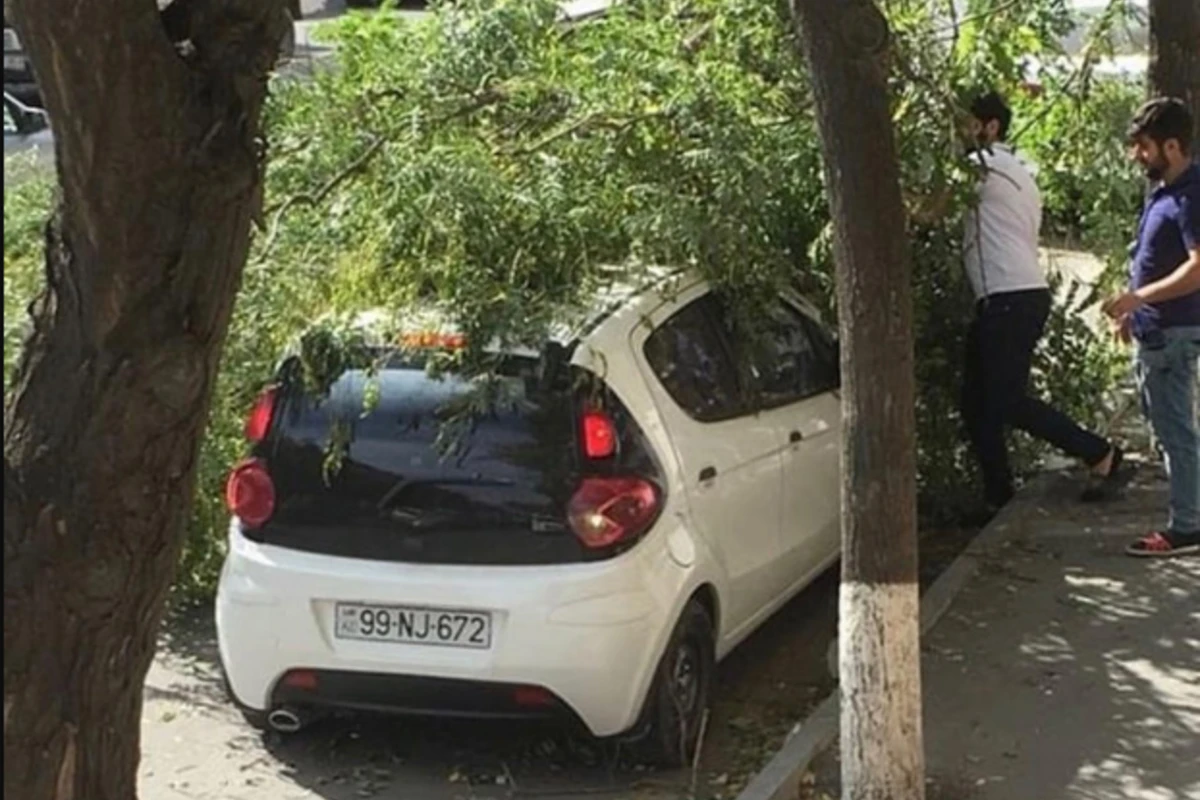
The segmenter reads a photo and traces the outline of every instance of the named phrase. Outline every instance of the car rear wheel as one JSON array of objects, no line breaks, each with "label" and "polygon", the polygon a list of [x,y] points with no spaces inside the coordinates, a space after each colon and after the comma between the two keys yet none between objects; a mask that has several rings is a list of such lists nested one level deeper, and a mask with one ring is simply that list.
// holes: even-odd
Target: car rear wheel
[{"label": "car rear wheel", "polygon": [[685,608],[674,630],[658,666],[635,737],[629,742],[638,761],[666,767],[680,767],[690,763],[700,739],[704,717],[709,703],[715,672],[714,626],[709,614],[700,602],[692,600]]}]

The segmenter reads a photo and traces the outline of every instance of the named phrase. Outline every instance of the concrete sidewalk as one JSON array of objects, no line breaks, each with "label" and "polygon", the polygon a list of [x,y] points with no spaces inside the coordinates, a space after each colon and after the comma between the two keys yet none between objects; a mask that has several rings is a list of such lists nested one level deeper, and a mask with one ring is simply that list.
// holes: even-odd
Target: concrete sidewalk
[{"label": "concrete sidewalk", "polygon": [[[1160,468],[1146,465],[1123,499],[1097,508],[1077,503],[1078,484],[1063,477],[1045,481],[1041,492],[1023,498],[1004,522],[1008,529],[978,553],[980,567],[924,641],[923,671],[929,800],[1200,800],[1200,557],[1159,561],[1132,559],[1122,549],[1136,536],[1162,521],[1167,487]],[[817,792],[837,797],[835,753],[817,761]]]}]

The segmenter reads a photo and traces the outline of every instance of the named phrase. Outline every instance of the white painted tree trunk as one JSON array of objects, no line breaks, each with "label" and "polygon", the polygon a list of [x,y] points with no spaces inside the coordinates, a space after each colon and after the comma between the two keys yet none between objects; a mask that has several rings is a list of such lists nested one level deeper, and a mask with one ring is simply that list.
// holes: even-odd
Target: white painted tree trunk
[{"label": "white painted tree trunk", "polygon": [[843,542],[840,648],[843,800],[924,800],[919,649],[912,276],[888,91],[891,30],[873,0],[790,0],[808,65],[820,133],[833,223],[843,382],[842,520]]},{"label": "white painted tree trunk", "polygon": [[844,788],[843,800],[918,800],[924,796],[924,769],[922,744],[919,621],[919,589],[916,583],[888,585],[848,582],[841,585],[839,650],[841,705],[841,752]]}]

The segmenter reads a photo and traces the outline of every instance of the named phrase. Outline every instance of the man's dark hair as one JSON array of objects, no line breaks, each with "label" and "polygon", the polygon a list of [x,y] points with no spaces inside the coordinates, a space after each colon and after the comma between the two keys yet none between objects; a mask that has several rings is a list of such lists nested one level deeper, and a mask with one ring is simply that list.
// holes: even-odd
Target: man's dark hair
[{"label": "man's dark hair", "polygon": [[1160,97],[1151,100],[1142,105],[1135,114],[1130,124],[1127,135],[1130,141],[1144,136],[1156,143],[1161,148],[1169,140],[1174,139],[1178,142],[1182,152],[1186,154],[1191,153],[1194,120],[1191,113],[1184,101],[1171,97]]},{"label": "man's dark hair", "polygon": [[1003,141],[1007,139],[1008,133],[1012,118],[1012,112],[1004,98],[997,91],[990,91],[976,97],[972,102],[970,108],[972,115],[985,125],[993,121],[999,122],[998,138]]}]

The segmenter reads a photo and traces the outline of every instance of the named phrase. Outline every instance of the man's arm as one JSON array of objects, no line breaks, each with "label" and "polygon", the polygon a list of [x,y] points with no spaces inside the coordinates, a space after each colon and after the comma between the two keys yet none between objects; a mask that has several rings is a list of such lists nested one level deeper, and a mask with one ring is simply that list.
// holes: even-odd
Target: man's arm
[{"label": "man's arm", "polygon": [[[950,213],[952,204],[955,198],[955,187],[942,176],[937,185],[924,192],[904,190],[905,207],[910,219],[922,225],[934,225],[939,223]],[[986,184],[992,179],[993,171],[982,151],[974,151],[967,156],[967,160],[977,173],[974,189],[976,199],[981,197]]]},{"label": "man's arm", "polygon": [[1144,287],[1136,292],[1142,301],[1147,304],[1163,302],[1200,291],[1200,246],[1189,250],[1189,259],[1166,277]]},{"label": "man's arm", "polygon": [[1188,257],[1180,266],[1162,279],[1112,299],[1104,304],[1104,312],[1114,319],[1120,319],[1144,305],[1160,303],[1200,291],[1200,204],[1186,198],[1181,202],[1180,223],[1181,232]]},{"label": "man's arm", "polygon": [[921,224],[928,225],[933,225],[941,221],[947,214],[952,193],[949,187],[943,184],[927,194],[922,195],[914,192],[905,192],[905,204],[911,219]]},{"label": "man's arm", "polygon": [[1189,259],[1167,276],[1157,281],[1109,300],[1104,306],[1104,312],[1114,319],[1122,318],[1144,305],[1160,303],[1200,291],[1200,248],[1194,248],[1189,251]]}]

